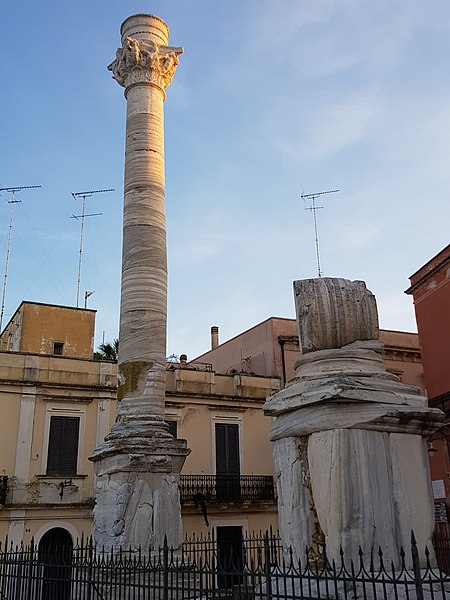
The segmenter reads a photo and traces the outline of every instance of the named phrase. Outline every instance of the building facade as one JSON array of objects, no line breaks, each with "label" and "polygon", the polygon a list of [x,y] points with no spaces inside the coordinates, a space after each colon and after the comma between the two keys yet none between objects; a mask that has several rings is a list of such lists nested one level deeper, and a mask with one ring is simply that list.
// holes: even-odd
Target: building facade
[{"label": "building facade", "polygon": [[[46,542],[64,533],[73,541],[90,535],[94,503],[95,479],[90,454],[109,431],[114,420],[117,388],[117,366],[115,362],[93,360],[93,334],[96,311],[23,302],[0,336],[0,393],[2,413],[0,444],[0,540]],[[168,363],[166,374],[166,420],[173,435],[187,440],[191,451],[182,470],[180,486],[184,532],[189,536],[203,536],[212,533],[225,544],[238,543],[246,533],[278,526],[271,447],[267,435],[271,420],[263,415],[262,406],[267,396],[280,388],[280,379],[242,374],[218,375],[206,365],[193,367],[183,363]]]},{"label": "building facade", "polygon": [[[93,360],[93,337],[96,311],[23,302],[0,336],[0,399],[3,408],[0,441],[0,539],[7,537],[14,542],[35,540],[38,544],[64,532],[73,541],[90,535],[94,502],[95,479],[90,455],[114,423],[117,386],[117,366],[115,362]],[[272,451],[268,436],[271,419],[263,415],[262,408],[267,396],[277,391],[293,373],[293,365],[299,354],[295,320],[290,319],[270,319],[189,363],[182,357],[181,362],[167,362],[165,417],[172,435],[187,440],[191,451],[181,472],[180,489],[184,532],[188,537],[214,535],[220,543],[238,545],[245,534],[277,527],[277,510]],[[421,384],[420,354],[415,334],[383,331],[388,369],[396,372],[405,382]],[[236,363],[236,356],[244,357]]]},{"label": "building facade", "polygon": [[[430,406],[444,410],[447,422],[450,416],[450,244],[430,260],[410,277],[410,287],[405,291],[413,297],[422,356],[425,386]],[[448,423],[445,428],[433,435],[429,443],[430,463],[437,520],[448,520],[448,511],[450,496],[450,454],[449,450],[450,428]]]},{"label": "building facade", "polygon": [[[213,326],[211,336],[211,350],[196,358],[193,363],[208,363],[216,373],[227,373],[242,372],[261,376],[280,377],[282,386],[294,376],[294,365],[299,355],[299,345],[296,319],[271,317],[222,344],[218,344],[218,328]],[[380,329],[380,338],[384,345],[384,359],[387,370],[399,376],[402,382],[424,387],[419,339],[416,333],[387,330]]]},{"label": "building facade", "polygon": [[90,449],[108,433],[113,418],[116,394],[116,364],[92,360],[95,318],[95,311],[23,302],[0,335],[0,398],[2,413],[0,444],[0,473],[2,477],[0,521],[0,539],[7,537],[14,542],[34,538],[39,539],[54,528],[65,528],[74,540],[82,535],[89,535],[94,484],[93,469],[88,459]]},{"label": "building facade", "polygon": [[92,359],[93,353],[95,321],[96,310],[82,309],[31,302],[22,302],[0,335],[0,350],[17,352],[63,356],[85,359]]}]

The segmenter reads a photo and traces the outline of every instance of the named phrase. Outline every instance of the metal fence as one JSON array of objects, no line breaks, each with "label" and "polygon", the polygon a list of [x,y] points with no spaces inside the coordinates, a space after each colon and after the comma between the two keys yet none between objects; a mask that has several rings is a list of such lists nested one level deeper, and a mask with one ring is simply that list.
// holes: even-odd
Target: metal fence
[{"label": "metal fence", "polygon": [[448,523],[436,523],[433,538],[433,545],[435,550],[437,562],[439,566],[440,570],[450,575],[450,531]]},{"label": "metal fence", "polygon": [[91,542],[81,543],[73,548],[62,547],[48,548],[43,553],[33,544],[14,548],[10,546],[0,548],[0,598],[8,600],[180,600],[194,599],[203,600],[249,600],[340,599],[389,600],[402,598],[440,600],[450,599],[450,577],[433,567],[428,556],[426,569],[419,570],[419,551],[413,536],[408,553],[412,555],[413,570],[406,570],[405,553],[401,552],[401,568],[396,571],[384,563],[381,551],[375,557],[364,557],[361,552],[359,563],[346,564],[342,554],[338,564],[324,560],[320,565],[310,561],[306,552],[304,561],[294,561],[290,552],[282,551],[277,536],[264,535],[243,539],[241,556],[221,554],[213,539],[193,540],[185,544],[182,552],[175,552],[166,545],[157,552],[128,551],[108,552],[95,548]]},{"label": "metal fence", "polygon": [[254,475],[181,475],[179,484],[181,503],[195,502],[196,498],[202,496],[207,503],[246,502],[254,503],[275,502],[275,495],[274,480],[272,476]]}]

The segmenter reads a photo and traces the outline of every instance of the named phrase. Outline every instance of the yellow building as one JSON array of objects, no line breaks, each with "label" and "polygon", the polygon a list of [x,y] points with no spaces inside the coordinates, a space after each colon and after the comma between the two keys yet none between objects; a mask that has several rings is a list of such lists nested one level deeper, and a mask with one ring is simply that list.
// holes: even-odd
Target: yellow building
[{"label": "yellow building", "polygon": [[[2,410],[0,449],[0,540],[8,536],[12,542],[29,541],[33,536],[37,544],[64,529],[74,541],[82,535],[90,535],[95,481],[89,455],[109,431],[115,416],[117,369],[115,362],[93,360],[93,338],[96,311],[23,302],[0,336],[0,399]],[[217,375],[206,364],[191,366],[184,362],[168,364],[166,390],[166,419],[173,434],[187,439],[191,452],[183,468],[180,485],[184,527],[187,535],[213,533],[231,544],[247,532],[275,527],[277,519],[271,448],[267,435],[271,420],[263,415],[262,406],[267,395],[279,389],[279,379],[244,375]]]},{"label": "yellow building", "polygon": [[2,478],[0,505],[0,540],[7,535],[11,541],[29,540],[33,535],[38,539],[54,527],[64,527],[75,540],[83,533],[89,534],[93,500],[94,483],[92,466],[88,458],[90,450],[108,433],[113,417],[116,392],[116,364],[92,360],[95,311],[23,302],[0,336],[0,347],[9,349],[0,351],[0,399],[2,420],[0,426],[0,474]]},{"label": "yellow building", "polygon": [[93,352],[95,321],[95,310],[83,309],[23,301],[2,332],[0,338],[0,350],[8,351],[65,356],[76,358],[92,359]]}]

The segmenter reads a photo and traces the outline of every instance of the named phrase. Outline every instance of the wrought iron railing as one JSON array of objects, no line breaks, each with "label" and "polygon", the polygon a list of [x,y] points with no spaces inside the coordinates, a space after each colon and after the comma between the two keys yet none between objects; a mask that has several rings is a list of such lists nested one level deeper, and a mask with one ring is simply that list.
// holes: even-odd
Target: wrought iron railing
[{"label": "wrought iron railing", "polygon": [[257,503],[274,502],[275,498],[274,483],[272,476],[253,475],[181,475],[179,484],[181,501],[182,504],[204,502],[208,504],[217,503],[239,502],[244,503]]},{"label": "wrought iron railing", "polygon": [[450,574],[450,523],[435,523],[435,531],[433,537],[433,545],[435,549],[436,556],[439,567],[444,573]]},{"label": "wrought iron railing", "polygon": [[438,569],[429,553],[425,552],[426,560],[419,560],[419,551],[413,536],[410,548],[400,552],[397,569],[384,563],[382,550],[364,555],[361,550],[359,562],[346,561],[343,553],[338,561],[328,561],[325,554],[319,563],[312,561],[306,548],[303,559],[295,560],[289,551],[272,553],[270,536],[266,535],[261,540],[255,540],[256,547],[249,554],[244,539],[239,553],[228,552],[219,546],[202,550],[203,541],[198,541],[195,548],[174,551],[166,544],[158,550],[134,550],[104,551],[90,543],[82,543],[73,548],[59,547],[49,548],[44,552],[32,543],[28,546],[0,547],[0,598],[20,600],[153,600],[203,599],[208,600],[253,600],[340,599],[388,600],[404,598],[411,600],[450,600],[450,578]]}]

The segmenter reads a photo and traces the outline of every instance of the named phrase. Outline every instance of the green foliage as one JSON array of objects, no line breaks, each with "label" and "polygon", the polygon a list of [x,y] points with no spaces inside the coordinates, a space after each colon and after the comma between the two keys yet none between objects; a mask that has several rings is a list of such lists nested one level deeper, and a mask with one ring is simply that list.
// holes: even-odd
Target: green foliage
[{"label": "green foliage", "polygon": [[102,360],[117,361],[118,359],[119,340],[115,339],[112,344],[108,342],[107,343],[103,343],[98,346],[98,350],[94,354],[94,360]]}]

